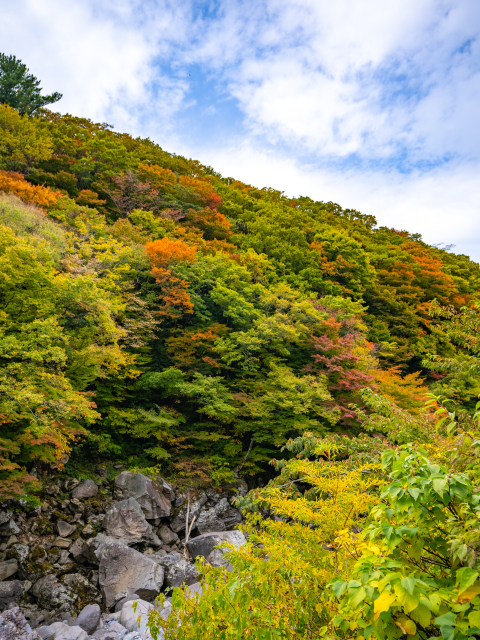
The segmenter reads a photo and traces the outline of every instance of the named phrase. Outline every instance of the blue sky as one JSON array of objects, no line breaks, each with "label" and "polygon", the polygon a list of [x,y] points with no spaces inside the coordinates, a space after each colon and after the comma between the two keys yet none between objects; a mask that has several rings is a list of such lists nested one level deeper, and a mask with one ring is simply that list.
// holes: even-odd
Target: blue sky
[{"label": "blue sky", "polygon": [[198,159],[222,172],[260,187],[272,186],[292,196],[307,195],[376,215],[380,223],[421,233],[429,243],[455,243],[455,250],[480,260],[480,125],[480,2],[473,0],[241,0],[211,2],[147,0],[15,0],[1,0],[0,49],[19,56],[42,81],[45,90],[64,93],[57,109],[111,123],[116,129],[151,138],[166,149]]}]

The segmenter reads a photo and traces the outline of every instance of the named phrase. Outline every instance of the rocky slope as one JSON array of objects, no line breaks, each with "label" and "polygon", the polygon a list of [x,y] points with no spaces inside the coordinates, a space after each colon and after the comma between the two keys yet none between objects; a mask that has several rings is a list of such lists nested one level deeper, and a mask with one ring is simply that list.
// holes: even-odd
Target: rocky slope
[{"label": "rocky slope", "polygon": [[[11,501],[0,506],[0,639],[45,640],[132,640],[149,637],[148,629],[138,627],[138,614],[132,610],[132,601],[138,601],[141,611],[146,614],[155,606],[155,599],[161,591],[185,584],[194,592],[198,592],[200,578],[194,564],[195,557],[202,556],[214,566],[229,566],[224,551],[215,547],[225,540],[240,546],[246,539],[235,529],[242,519],[240,513],[232,504],[235,497],[246,493],[247,487],[242,482],[218,490],[176,491],[162,478],[151,479],[141,474],[123,471],[113,480],[80,480],[73,478],[47,484],[42,506],[31,510],[25,503]],[[168,616],[169,599],[161,613]]]}]

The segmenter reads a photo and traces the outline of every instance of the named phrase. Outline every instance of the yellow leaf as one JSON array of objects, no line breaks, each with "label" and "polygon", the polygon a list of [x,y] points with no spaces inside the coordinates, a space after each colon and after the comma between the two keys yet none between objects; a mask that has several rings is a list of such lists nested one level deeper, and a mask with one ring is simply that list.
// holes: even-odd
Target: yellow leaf
[{"label": "yellow leaf", "polygon": [[414,622],[413,621],[406,618],[400,618],[396,620],[396,624],[402,631],[404,633],[408,635],[415,635],[416,633],[416,626]]},{"label": "yellow leaf", "polygon": [[385,591],[380,594],[380,595],[374,602],[374,620],[377,620],[380,614],[385,611],[388,611],[393,602],[394,602],[396,597],[394,593]]},{"label": "yellow leaf", "polygon": [[469,587],[458,596],[458,602],[462,604],[471,600],[475,597],[480,593],[480,582],[477,581]]}]

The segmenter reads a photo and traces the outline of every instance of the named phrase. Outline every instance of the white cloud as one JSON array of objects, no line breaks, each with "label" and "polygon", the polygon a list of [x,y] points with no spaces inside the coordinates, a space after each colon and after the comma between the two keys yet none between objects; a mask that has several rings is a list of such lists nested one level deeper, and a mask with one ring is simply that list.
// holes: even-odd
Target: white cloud
[{"label": "white cloud", "polygon": [[[376,215],[381,223],[421,232],[429,242],[451,242],[480,259],[479,196],[480,135],[477,112],[480,99],[480,3],[476,0],[277,0],[226,0],[219,2],[161,0],[1,0],[0,42],[3,51],[19,56],[43,82],[44,90],[65,93],[58,109],[114,124],[116,129],[151,137],[170,150],[193,156],[221,171],[252,183],[337,202]],[[196,143],[184,121],[179,125],[179,117],[189,105],[195,117],[209,114],[213,126],[222,115],[221,101],[233,97],[244,116],[244,132],[222,130],[221,135],[234,141],[228,149],[221,143]],[[217,104],[194,103],[190,93],[189,65],[196,65],[209,80],[214,79],[222,95]]]}]

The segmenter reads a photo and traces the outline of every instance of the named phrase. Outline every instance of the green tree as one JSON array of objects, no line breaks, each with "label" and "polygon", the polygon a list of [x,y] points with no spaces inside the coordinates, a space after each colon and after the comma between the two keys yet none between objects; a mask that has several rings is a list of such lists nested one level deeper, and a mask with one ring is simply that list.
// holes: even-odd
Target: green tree
[{"label": "green tree", "polygon": [[43,96],[41,94],[40,80],[31,74],[25,64],[12,55],[8,56],[0,52],[0,103],[10,105],[22,114],[30,115],[35,113],[43,106],[57,102],[62,98],[62,94],[55,92],[49,95]]}]

